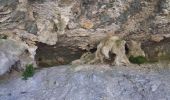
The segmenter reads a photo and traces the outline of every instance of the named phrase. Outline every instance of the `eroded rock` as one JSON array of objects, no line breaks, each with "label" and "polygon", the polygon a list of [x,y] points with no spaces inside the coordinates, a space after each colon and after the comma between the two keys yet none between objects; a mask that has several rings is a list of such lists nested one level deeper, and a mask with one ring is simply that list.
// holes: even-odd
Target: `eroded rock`
[{"label": "eroded rock", "polygon": [[42,4],[34,4],[33,10],[37,13],[36,21],[38,29],[38,37],[40,42],[45,43],[51,45],[55,45],[58,40],[58,35],[63,35],[65,32],[66,27],[68,24],[70,17],[71,4],[70,6],[65,6],[59,7],[59,2],[54,1],[52,2],[45,2]]},{"label": "eroded rock", "polygon": [[[41,42],[50,45],[54,45],[58,42],[64,45],[67,45],[78,48],[88,51],[93,48],[95,48],[99,41],[107,35],[105,33],[118,31],[118,36],[129,37],[134,40],[140,40],[144,41],[149,39],[151,34],[160,34],[160,38],[153,38],[154,41],[160,41],[163,35],[161,34],[169,34],[169,29],[170,24],[169,15],[169,0],[143,0],[106,0],[0,0],[0,30],[3,35],[8,36],[9,32],[11,34],[10,39],[18,40],[27,44],[28,44],[28,47],[32,53],[32,58],[35,53],[36,46],[34,42]],[[8,33],[3,32],[8,31]]]},{"label": "eroded rock", "polygon": [[125,52],[125,44],[126,42],[118,37],[116,36],[108,36],[108,37],[102,40],[97,47],[97,52],[96,50],[95,54],[90,53],[86,53],[78,60],[74,62],[73,61],[73,65],[75,63],[91,64],[98,63],[109,63],[115,65],[125,65],[129,64],[129,60],[128,60],[126,55]]},{"label": "eroded rock", "polygon": [[27,46],[23,43],[12,40],[8,40],[0,39],[0,58],[1,56],[0,61],[1,65],[0,66],[0,75],[2,75],[9,71],[12,67],[14,65],[19,62],[19,65],[15,66],[19,68],[17,69],[24,69],[25,67],[25,65],[33,63],[31,64],[34,64],[34,59],[30,57],[29,52],[25,52],[27,51]]},{"label": "eroded rock", "polygon": [[111,60],[111,64],[118,65],[118,66],[120,65],[124,65],[129,64],[129,60],[128,60],[126,55],[125,52],[125,44],[126,42],[118,37],[116,36],[109,36],[109,37],[100,42],[101,43],[97,46],[97,50],[95,54],[95,60],[99,59],[102,63],[103,63],[105,59]]},{"label": "eroded rock", "polygon": [[159,42],[147,41],[142,44],[142,48],[144,51],[146,55],[146,56],[150,62],[151,61],[155,62],[158,61],[168,61],[169,63],[170,57],[170,46],[169,42],[170,44],[170,39],[168,38],[166,38],[164,39]]},{"label": "eroded rock", "polygon": [[127,47],[128,51],[127,49],[127,55],[130,57],[131,56],[135,57],[140,56],[145,56],[145,54],[143,50],[141,48],[141,43],[137,41],[135,41],[131,40],[127,42]]}]

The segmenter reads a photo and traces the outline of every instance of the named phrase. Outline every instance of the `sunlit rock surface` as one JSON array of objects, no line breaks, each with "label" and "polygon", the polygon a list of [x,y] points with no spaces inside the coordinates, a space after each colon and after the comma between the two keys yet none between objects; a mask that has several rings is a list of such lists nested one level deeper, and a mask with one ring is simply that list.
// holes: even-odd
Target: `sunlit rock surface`
[{"label": "sunlit rock surface", "polygon": [[[170,98],[170,84],[169,86],[170,80],[169,69],[163,70],[154,70],[144,69],[144,67],[148,67],[150,66],[134,66],[124,67],[118,66],[120,67],[113,66],[113,68],[105,65],[98,65],[94,66],[85,65],[81,66],[61,66],[49,68],[42,69],[37,71],[35,75],[27,80],[22,80],[22,77],[16,73],[11,74],[11,77],[7,76],[2,78],[4,80],[0,80],[0,100],[169,100]],[[159,68],[155,64],[154,68]]]},{"label": "sunlit rock surface", "polygon": [[8,39],[0,39],[0,75],[2,75],[10,71],[12,67],[17,67],[15,68],[22,70],[20,69],[25,69],[25,66],[28,64],[34,64],[34,60],[31,56],[29,52],[28,47],[26,44],[19,41],[12,40]]}]

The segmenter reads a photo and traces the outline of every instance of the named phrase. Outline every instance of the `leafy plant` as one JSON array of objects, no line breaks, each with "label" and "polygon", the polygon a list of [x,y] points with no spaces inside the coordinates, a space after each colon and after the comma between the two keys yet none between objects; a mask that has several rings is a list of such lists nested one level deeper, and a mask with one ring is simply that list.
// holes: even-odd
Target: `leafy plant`
[{"label": "leafy plant", "polygon": [[130,56],[129,59],[130,62],[136,64],[138,64],[139,65],[147,62],[147,59],[143,56],[138,56],[136,57]]},{"label": "leafy plant", "polygon": [[28,64],[27,66],[26,64],[26,69],[24,71],[22,75],[24,80],[27,80],[28,78],[33,76],[35,72],[35,70],[33,66],[33,64]]}]

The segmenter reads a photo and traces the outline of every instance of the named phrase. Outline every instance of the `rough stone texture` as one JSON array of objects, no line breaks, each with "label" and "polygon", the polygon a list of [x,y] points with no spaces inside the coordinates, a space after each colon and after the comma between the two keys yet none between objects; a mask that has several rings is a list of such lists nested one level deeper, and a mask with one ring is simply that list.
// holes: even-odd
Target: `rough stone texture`
[{"label": "rough stone texture", "polygon": [[27,50],[27,46],[23,43],[16,41],[12,40],[8,40],[0,39],[0,75],[2,75],[9,71],[11,70],[9,69],[13,68],[11,67],[16,65],[14,64],[19,64],[21,65],[17,65],[15,66],[19,68],[17,69],[24,69],[26,64],[33,63],[34,63],[34,59],[31,58],[28,52],[28,55],[25,51]]},{"label": "rough stone texture", "polygon": [[162,36],[158,34],[159,35],[152,35],[150,40],[155,42],[159,42],[164,39],[165,36]]},{"label": "rough stone texture", "polygon": [[147,58],[151,61],[160,61],[164,60],[169,62],[170,58],[169,53],[170,55],[170,48],[169,50],[170,45],[170,41],[169,38],[166,38],[160,41],[161,42],[146,41],[146,42],[142,44],[142,49],[143,49],[145,53]]},{"label": "rough stone texture", "polygon": [[145,56],[145,54],[141,47],[141,43],[136,41],[130,40],[132,41],[128,41],[127,43],[127,47],[128,51],[127,49],[127,55],[130,57],[131,56],[135,57],[140,56]]},{"label": "rough stone texture", "polygon": [[97,47],[97,50],[95,54],[95,59],[90,62],[96,62],[96,60],[100,60],[101,64],[102,62],[103,64],[105,59],[110,60],[111,60],[111,64],[118,65],[118,66],[120,65],[124,65],[129,64],[129,61],[126,56],[125,51],[125,44],[126,42],[118,37],[116,36],[108,36],[110,37],[106,38],[102,41],[101,41]]},{"label": "rough stone texture", "polygon": [[[26,81],[22,79],[20,75],[14,74],[10,77],[2,78],[5,80],[0,80],[0,99],[3,100],[170,100],[170,87],[169,85],[170,81],[169,70],[159,71],[161,72],[151,71],[145,71],[144,69],[140,69],[138,66],[120,67],[122,66],[116,67],[115,65],[112,69],[111,67],[102,65],[98,66],[82,66],[73,67],[69,66],[60,66],[41,70],[36,72],[34,76]],[[144,67],[149,67],[148,65]],[[155,67],[157,66],[152,66]]]},{"label": "rough stone texture", "polygon": [[[14,64],[19,60],[26,65],[30,59],[26,59],[31,56],[31,61],[35,57],[37,47],[35,43],[40,42],[50,45],[54,45],[58,43],[63,46],[71,48],[72,50],[68,49],[69,52],[78,48],[89,52],[96,47],[105,36],[109,33],[111,33],[116,36],[120,36],[127,41],[132,40],[144,43],[144,50],[147,58],[154,60],[159,60],[158,57],[163,57],[163,59],[170,59],[169,54],[170,48],[169,43],[170,23],[170,0],[0,0],[0,34],[3,38],[12,39],[25,45],[29,55],[22,52],[19,47],[17,48],[12,43],[4,42],[7,43],[7,48],[0,47],[0,75],[6,73],[11,67]],[[104,68],[101,66],[93,67],[95,66],[80,66],[72,69],[70,66],[62,66],[53,68],[45,69],[38,71],[34,77],[26,81],[21,80],[21,77],[16,75],[8,80],[9,77],[3,78],[6,76],[0,76],[0,99],[5,100],[63,100],[69,100],[170,100],[169,69],[161,70],[163,73],[153,72],[142,72],[139,68],[139,70],[119,66],[112,69],[108,67]],[[121,45],[122,49],[118,51],[112,48],[112,42],[110,47],[103,45],[98,49],[96,54],[102,54],[102,59],[107,58],[114,58],[115,54],[122,54],[117,56],[119,60],[115,60],[117,65],[121,65],[120,60],[125,59],[125,42]],[[95,55],[90,53],[86,53],[80,59],[86,60],[81,64],[91,61]],[[146,41],[151,39],[157,42],[151,43]],[[63,62],[63,58],[57,57],[60,62]],[[68,54],[62,48],[63,52],[60,54]],[[161,65],[157,66],[153,66],[153,68],[157,67],[161,67]],[[109,55],[109,51],[114,54]],[[139,48],[139,45],[133,48]],[[69,57],[69,55],[65,55],[65,57]]]},{"label": "rough stone texture", "polygon": [[1,52],[0,53],[0,59],[1,57],[0,62],[1,63],[0,70],[0,75],[2,75],[6,73],[11,69],[12,65],[14,65],[17,60],[15,57],[12,57]]},{"label": "rough stone texture", "polygon": [[161,0],[161,5],[160,5],[162,8],[162,13],[166,15],[168,15],[170,12],[170,0],[163,0],[162,2]]},{"label": "rough stone texture", "polygon": [[[16,39],[17,36],[20,40],[29,44],[30,48],[36,48],[35,42],[41,42],[50,45],[55,45],[56,43],[60,43],[66,46],[70,46],[84,50],[90,51],[88,50],[95,48],[100,41],[108,34],[106,33],[112,33],[128,40],[136,40],[140,42],[150,39],[150,35],[155,35],[160,34],[161,37],[169,34],[170,30],[170,19],[169,14],[170,4],[169,0],[0,0],[0,33],[7,35],[6,31],[11,34],[10,38]],[[23,39],[23,36],[26,37],[26,39]],[[33,57],[35,54],[32,54]]]},{"label": "rough stone texture", "polygon": [[[125,36],[132,33],[137,34],[142,34],[140,33],[149,34],[169,34],[169,13],[165,15],[161,13],[169,11],[169,0],[110,0],[112,1],[106,0],[107,1],[99,0],[94,1],[88,0],[56,0],[24,0],[1,0],[0,14],[1,24],[1,30],[12,29],[26,30],[30,33],[36,34],[39,40],[37,41],[52,45],[54,45],[60,39],[63,43],[70,44],[76,40],[81,42],[87,39],[89,41],[95,38],[91,38],[92,34],[94,34],[96,38],[100,38],[101,34],[105,37],[105,33],[118,31]],[[88,38],[80,36],[85,31],[79,31],[80,28],[85,28],[86,33],[93,33],[91,34],[87,34]],[[62,39],[59,36],[64,34],[67,36],[72,36],[71,40],[70,37]],[[74,44],[81,48],[78,42]],[[87,45],[90,45],[91,43],[86,42]],[[70,42],[65,42],[65,40],[72,41]],[[72,35],[68,34],[72,31]],[[79,33],[76,37],[77,31]],[[113,28],[107,28],[111,26]],[[76,39],[80,37],[82,39]]]},{"label": "rough stone texture", "polygon": [[82,55],[80,59],[72,62],[72,64],[93,64],[100,63],[104,64],[102,63],[108,63],[109,61],[109,64],[114,65],[120,66],[121,65],[127,65],[129,64],[129,60],[127,58],[125,51],[125,44],[126,42],[118,37],[116,36],[109,36],[105,38],[98,44],[97,49],[94,53],[92,53],[88,52]]}]

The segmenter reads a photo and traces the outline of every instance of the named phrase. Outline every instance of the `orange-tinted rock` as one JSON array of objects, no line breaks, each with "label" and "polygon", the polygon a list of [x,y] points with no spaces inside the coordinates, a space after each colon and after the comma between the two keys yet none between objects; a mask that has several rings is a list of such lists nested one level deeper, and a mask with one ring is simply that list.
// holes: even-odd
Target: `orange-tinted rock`
[{"label": "orange-tinted rock", "polygon": [[151,41],[158,42],[159,42],[164,39],[164,37],[159,35],[152,35],[151,37]]},{"label": "orange-tinted rock", "polygon": [[92,21],[88,20],[87,21],[86,19],[81,22],[81,27],[86,28],[84,29],[89,29],[93,28],[94,25]]}]

